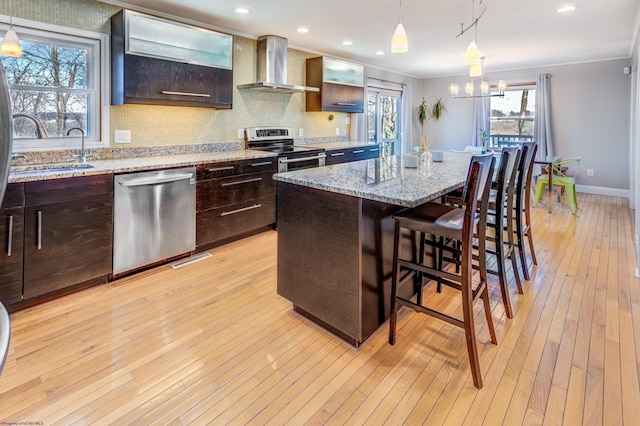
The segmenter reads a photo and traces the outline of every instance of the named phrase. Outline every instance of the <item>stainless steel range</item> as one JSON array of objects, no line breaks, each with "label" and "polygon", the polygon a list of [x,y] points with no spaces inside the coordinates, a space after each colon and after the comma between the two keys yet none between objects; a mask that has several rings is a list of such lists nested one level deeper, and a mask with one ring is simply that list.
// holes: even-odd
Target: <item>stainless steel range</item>
[{"label": "stainless steel range", "polygon": [[299,169],[324,166],[326,154],[324,153],[324,149],[294,146],[294,129],[291,127],[251,127],[246,129],[247,148],[251,149],[274,152],[278,154],[278,172],[284,172]]}]

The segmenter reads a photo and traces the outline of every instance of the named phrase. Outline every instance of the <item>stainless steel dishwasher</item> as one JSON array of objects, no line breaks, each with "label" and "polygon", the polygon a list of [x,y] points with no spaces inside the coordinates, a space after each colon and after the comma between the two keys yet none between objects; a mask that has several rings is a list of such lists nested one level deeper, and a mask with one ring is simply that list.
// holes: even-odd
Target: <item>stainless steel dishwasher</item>
[{"label": "stainless steel dishwasher", "polygon": [[162,260],[195,250],[195,167],[116,175],[114,181],[114,234],[113,273],[116,275]]}]

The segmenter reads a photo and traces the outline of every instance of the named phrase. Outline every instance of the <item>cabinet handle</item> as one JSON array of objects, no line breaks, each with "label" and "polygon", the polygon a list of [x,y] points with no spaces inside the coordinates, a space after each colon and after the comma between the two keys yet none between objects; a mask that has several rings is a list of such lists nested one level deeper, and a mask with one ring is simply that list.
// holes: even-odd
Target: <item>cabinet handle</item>
[{"label": "cabinet handle", "polygon": [[8,218],[9,223],[8,224],[7,248],[7,256],[11,256],[12,254],[12,239],[13,229],[14,219],[13,215],[9,215]]},{"label": "cabinet handle", "polygon": [[369,149],[369,152],[372,152],[379,151],[379,148],[372,148],[374,149]]},{"label": "cabinet handle", "polygon": [[354,153],[352,154],[357,154],[362,153],[365,151],[363,150],[356,150],[352,152]]},{"label": "cabinet handle", "polygon": [[251,163],[250,166],[255,167],[269,165],[274,164],[270,161],[265,161],[267,162]]},{"label": "cabinet handle", "polygon": [[354,103],[339,102],[335,102],[337,103],[334,103],[334,105],[345,106],[356,106],[356,104]]},{"label": "cabinet handle", "polygon": [[236,167],[234,166],[223,166],[225,167],[209,168],[206,170],[209,172],[213,172],[229,170],[232,170]]},{"label": "cabinet handle", "polygon": [[37,248],[39,251],[42,247],[42,211],[38,209],[37,214]]},{"label": "cabinet handle", "polygon": [[346,154],[344,152],[340,152],[338,153],[332,153],[329,155],[333,157],[338,156],[342,156]]},{"label": "cabinet handle", "polygon": [[239,181],[230,182],[222,183],[221,186],[224,187],[237,185],[247,183],[253,182],[260,181],[264,178],[260,177],[259,178],[255,178],[247,179]]},{"label": "cabinet handle", "polygon": [[161,94],[168,95],[175,95],[184,96],[197,97],[210,98],[211,96],[210,94],[194,93],[187,92],[167,91],[163,91],[165,90],[161,91]]},{"label": "cabinet handle", "polygon": [[222,212],[220,215],[221,216],[225,216],[243,212],[245,211],[252,210],[258,208],[259,208],[263,205],[261,204],[256,204],[251,206],[234,210],[226,212]]}]

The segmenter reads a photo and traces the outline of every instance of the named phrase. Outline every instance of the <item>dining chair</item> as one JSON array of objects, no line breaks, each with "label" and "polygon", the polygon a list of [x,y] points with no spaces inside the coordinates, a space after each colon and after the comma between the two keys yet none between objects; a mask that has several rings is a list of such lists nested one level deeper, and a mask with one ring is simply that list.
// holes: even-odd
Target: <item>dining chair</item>
[{"label": "dining chair", "polygon": [[0,302],[0,374],[2,373],[7,357],[8,353],[10,338],[11,327],[9,314],[6,308],[2,302]]},{"label": "dining chair", "polygon": [[[553,172],[552,185],[563,189],[566,194],[568,204],[572,213],[574,215],[578,206],[576,186],[575,181],[581,160],[581,157],[571,157],[554,163],[553,168]],[[534,202],[534,206],[541,201],[546,188],[548,187],[549,181],[548,175],[542,175],[537,178]],[[571,169],[572,176],[568,175],[569,170],[566,165],[574,162],[577,163],[577,167]]]},{"label": "dining chair", "polygon": [[[428,202],[415,208],[405,209],[393,215],[395,223],[389,330],[389,343],[393,345],[396,339],[397,314],[400,306],[404,306],[434,317],[464,329],[473,382],[478,389],[483,388],[475,330],[473,305],[478,299],[482,299],[487,323],[492,343],[497,344],[489,300],[485,268],[486,260],[483,240],[486,232],[486,209],[488,205],[488,196],[495,159],[492,154],[472,156],[463,192],[463,206],[453,206],[435,202]],[[461,292],[462,298],[462,320],[425,306],[423,302],[423,278],[436,280]],[[447,268],[440,268],[425,261],[425,245],[429,244],[438,248],[438,238],[428,242],[425,235],[444,238],[455,243],[460,242],[460,273],[455,273]],[[411,259],[399,258],[401,229],[420,233],[419,253],[412,253]],[[474,231],[478,227],[480,278],[474,286],[472,264]],[[419,284],[414,287],[415,301],[400,296],[400,287],[410,282],[414,283],[417,275]]]}]

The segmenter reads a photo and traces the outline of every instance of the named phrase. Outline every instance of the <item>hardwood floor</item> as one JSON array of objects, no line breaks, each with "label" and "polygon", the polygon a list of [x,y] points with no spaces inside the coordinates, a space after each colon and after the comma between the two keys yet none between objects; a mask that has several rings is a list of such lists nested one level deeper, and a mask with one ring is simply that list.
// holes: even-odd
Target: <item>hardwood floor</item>
[{"label": "hardwood floor", "polygon": [[[0,422],[28,421],[49,424],[311,424],[470,424],[638,424],[640,417],[640,280],[634,276],[635,260],[631,214],[626,199],[579,194],[580,207],[574,217],[565,205],[556,207],[550,216],[544,204],[534,210],[533,229],[539,263],[520,296],[511,276],[510,286],[515,317],[510,321],[505,315],[496,278],[490,277],[492,309],[499,345],[491,345],[480,305],[476,311],[484,388],[479,391],[473,387],[462,330],[438,320],[404,309],[399,314],[397,344],[388,345],[386,324],[356,350],[292,312],[291,304],[276,294],[276,232],[267,232],[211,251],[213,256],[178,270],[165,266],[13,314],[10,353],[0,384]],[[426,293],[439,308],[455,313],[459,307],[459,295],[449,291],[437,296],[430,286]]]}]

